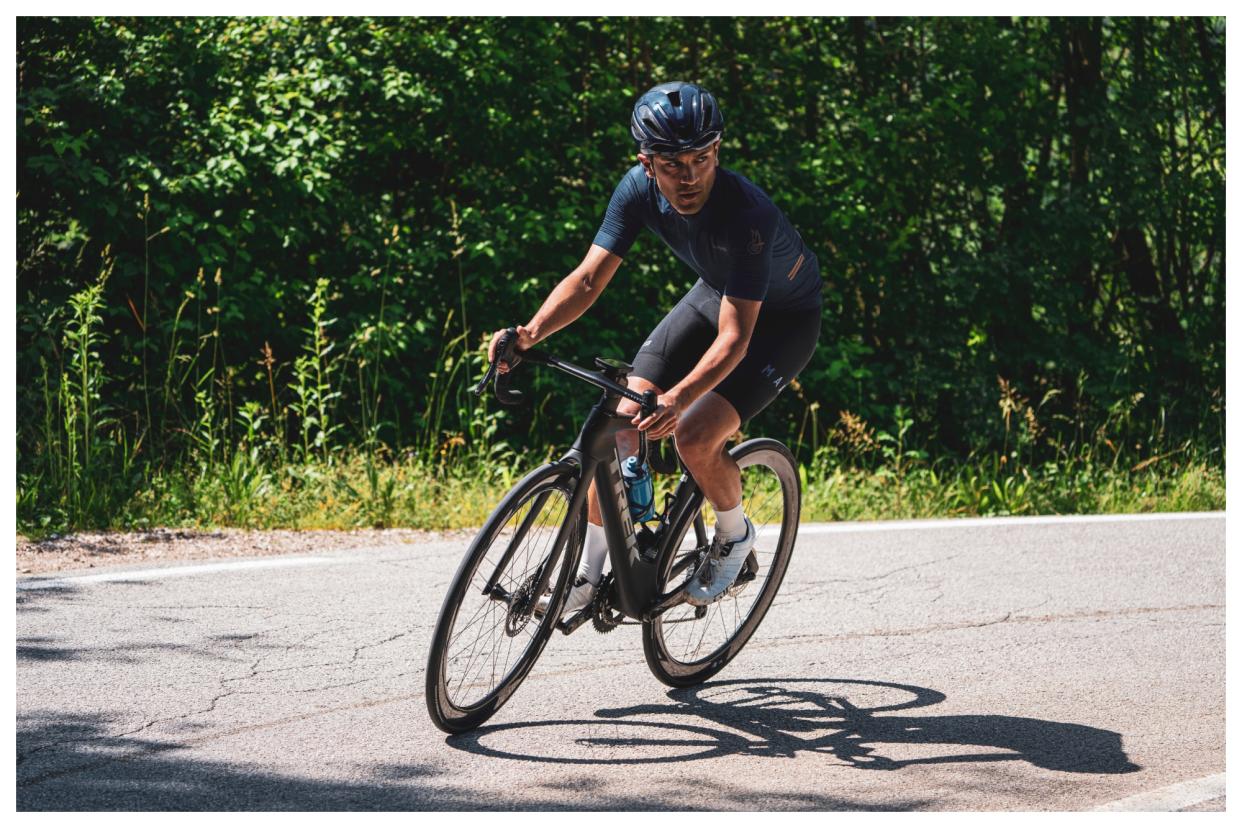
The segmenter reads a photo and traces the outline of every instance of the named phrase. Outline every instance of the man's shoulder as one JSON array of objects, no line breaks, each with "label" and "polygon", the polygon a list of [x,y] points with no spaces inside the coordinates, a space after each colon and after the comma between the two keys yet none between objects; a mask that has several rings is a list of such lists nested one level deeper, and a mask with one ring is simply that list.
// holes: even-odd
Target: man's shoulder
[{"label": "man's shoulder", "polygon": [[759,186],[742,174],[727,168],[721,167],[718,174],[728,184],[739,209],[775,209],[775,205],[764,189]]},{"label": "man's shoulder", "polygon": [[615,190],[631,201],[640,201],[645,199],[650,195],[649,181],[640,162],[627,170],[622,176],[618,182]]},{"label": "man's shoulder", "polygon": [[727,223],[736,227],[750,228],[776,221],[781,212],[766,192],[742,175],[722,167],[717,175],[725,182],[729,190],[730,207],[725,214]]},{"label": "man's shoulder", "polygon": [[646,189],[647,178],[643,167],[641,163],[636,163],[623,174],[621,182],[638,186],[642,189]]}]

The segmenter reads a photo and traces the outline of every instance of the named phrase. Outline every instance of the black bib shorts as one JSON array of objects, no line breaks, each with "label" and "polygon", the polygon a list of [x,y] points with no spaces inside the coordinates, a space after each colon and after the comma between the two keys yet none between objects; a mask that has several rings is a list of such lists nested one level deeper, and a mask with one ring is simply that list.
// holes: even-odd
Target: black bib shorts
[{"label": "black bib shorts", "polygon": [[[713,389],[733,406],[744,423],[764,409],[811,360],[817,343],[821,324],[821,307],[805,310],[769,311],[761,307],[746,355],[736,368]],[[721,295],[700,279],[652,331],[633,360],[633,375],[649,381],[666,392],[688,375],[716,338]]]}]

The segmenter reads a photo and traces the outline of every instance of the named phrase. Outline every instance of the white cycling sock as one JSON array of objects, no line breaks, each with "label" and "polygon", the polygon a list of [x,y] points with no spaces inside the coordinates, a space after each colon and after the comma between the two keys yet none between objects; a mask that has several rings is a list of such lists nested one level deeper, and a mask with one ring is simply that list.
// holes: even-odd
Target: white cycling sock
[{"label": "white cycling sock", "polygon": [[742,505],[740,502],[735,508],[727,510],[716,510],[716,524],[717,532],[722,533],[727,540],[739,540],[745,537],[746,532],[745,518]]},{"label": "white cycling sock", "polygon": [[607,557],[607,542],[603,526],[594,524],[588,521],[584,551],[578,574],[585,577],[594,585],[598,585],[601,579],[603,567]]}]

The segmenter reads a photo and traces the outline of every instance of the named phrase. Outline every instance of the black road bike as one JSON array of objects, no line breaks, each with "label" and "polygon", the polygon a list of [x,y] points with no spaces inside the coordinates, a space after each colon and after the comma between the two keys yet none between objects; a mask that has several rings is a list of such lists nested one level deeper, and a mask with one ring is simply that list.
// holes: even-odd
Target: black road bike
[{"label": "black road bike", "polygon": [[[603,390],[568,453],[526,475],[501,501],[472,542],[449,587],[435,628],[426,673],[426,700],[432,721],[447,733],[467,732],[485,722],[505,704],[528,674],[555,629],[570,635],[589,621],[600,633],[624,623],[642,623],[645,658],[655,678],[673,687],[695,686],[716,674],[735,657],[757,629],[781,585],[796,541],[801,501],[800,483],[793,457],[783,443],[765,438],[747,440],[729,451],[742,470],[743,504],[758,533],[755,545],[735,583],[715,602],[702,608],[686,603],[684,590],[709,549],[702,491],[674,455],[663,462],[657,451],[649,454],[654,470],[681,473],[651,524],[637,527],[631,522],[616,444],[617,431],[632,428],[630,418],[615,411],[622,397],[638,403],[646,415],[657,408],[654,393],[640,394],[624,386],[632,366],[620,361],[596,358],[593,372],[534,349],[515,354],[516,332],[511,328],[498,344],[496,356],[474,393],[481,394],[495,376],[495,394],[502,405],[520,404],[523,394],[508,387],[515,372],[497,373],[497,361],[515,367],[521,361],[553,367]],[[611,565],[591,605],[562,620],[561,608],[575,578],[585,539],[589,482],[596,482]],[[539,598],[550,594],[546,613],[537,612]],[[648,457],[646,435],[640,432],[640,455]]]}]

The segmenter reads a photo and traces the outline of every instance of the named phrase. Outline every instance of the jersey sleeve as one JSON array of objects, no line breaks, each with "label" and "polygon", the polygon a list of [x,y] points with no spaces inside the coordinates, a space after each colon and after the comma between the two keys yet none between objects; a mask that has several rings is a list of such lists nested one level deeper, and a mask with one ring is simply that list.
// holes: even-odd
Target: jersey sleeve
[{"label": "jersey sleeve", "polygon": [[641,166],[637,166],[626,174],[616,187],[607,207],[601,226],[596,235],[593,243],[620,257],[624,257],[637,237],[643,226],[642,211],[644,191]]},{"label": "jersey sleeve", "polygon": [[770,272],[777,222],[777,214],[775,209],[745,211],[731,227],[728,234],[730,251],[729,264],[725,277],[723,295],[746,300],[761,301],[766,297],[770,281]]}]

